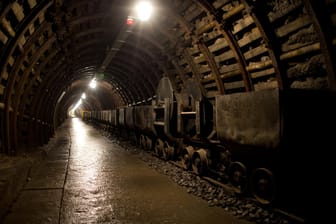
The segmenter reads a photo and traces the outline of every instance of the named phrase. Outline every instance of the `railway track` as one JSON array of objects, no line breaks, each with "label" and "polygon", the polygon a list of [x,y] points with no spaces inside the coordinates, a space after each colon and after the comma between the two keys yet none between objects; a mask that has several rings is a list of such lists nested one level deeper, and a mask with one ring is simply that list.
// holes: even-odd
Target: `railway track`
[{"label": "railway track", "polygon": [[266,206],[261,204],[254,198],[244,194],[237,194],[236,190],[228,184],[225,184],[210,177],[206,176],[201,176],[187,169],[183,166],[181,161],[166,160],[157,155],[154,151],[145,150],[139,147],[139,145],[135,144],[125,137],[121,137],[101,128],[101,126],[97,126],[104,132],[102,132],[109,140],[116,141],[120,146],[134,154],[135,154],[149,166],[161,173],[170,177],[177,184],[186,189],[187,192],[208,201],[209,206],[215,206],[222,207],[227,212],[239,217],[256,223],[289,224],[300,224],[305,223],[305,219],[288,211],[269,205]]},{"label": "railway track", "polygon": [[[305,222],[304,218],[303,218],[279,208],[271,208],[270,210],[276,214],[284,217],[292,223],[296,223],[298,224],[305,223]],[[204,180],[209,182],[209,183],[222,188],[231,193],[234,194],[236,193],[236,190],[228,184],[225,184],[214,179],[209,177],[203,176],[199,176]],[[186,171],[187,171],[180,162],[172,161],[168,161],[172,164]],[[256,204],[260,203],[255,199],[251,197],[249,197],[248,200],[253,202]],[[191,171],[194,175],[198,175],[196,174]],[[158,156],[154,154],[153,154],[153,156]]]}]

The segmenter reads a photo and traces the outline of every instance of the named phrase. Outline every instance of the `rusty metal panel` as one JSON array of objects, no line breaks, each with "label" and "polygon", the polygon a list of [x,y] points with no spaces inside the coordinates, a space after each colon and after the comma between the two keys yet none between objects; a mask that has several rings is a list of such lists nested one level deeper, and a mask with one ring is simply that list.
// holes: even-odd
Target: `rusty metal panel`
[{"label": "rusty metal panel", "polygon": [[134,127],[134,119],[133,115],[134,111],[134,107],[127,107],[125,110],[125,123],[127,127],[133,129]]},{"label": "rusty metal panel", "polygon": [[98,112],[99,114],[99,119],[100,121],[104,121],[104,111],[100,111]]},{"label": "rusty metal panel", "polygon": [[157,90],[157,100],[160,101],[164,101],[165,98],[169,98],[169,99],[173,100],[173,88],[171,83],[169,79],[170,78],[164,77],[160,80]]},{"label": "rusty metal panel", "polygon": [[96,120],[100,121],[100,111],[95,111],[95,116]]},{"label": "rusty metal panel", "polygon": [[118,121],[120,126],[125,126],[125,108],[122,108],[118,109]]},{"label": "rusty metal panel", "polygon": [[104,110],[102,111],[101,112],[101,120],[105,122],[106,120],[106,111]]},{"label": "rusty metal panel", "polygon": [[108,111],[106,110],[104,111],[103,120],[104,122],[108,122]]},{"label": "rusty metal panel", "polygon": [[118,110],[114,109],[116,110],[112,110],[111,113],[111,125],[113,126],[117,126],[118,124]]},{"label": "rusty metal panel", "polygon": [[280,142],[281,132],[281,118],[279,102],[279,89],[268,89],[254,92],[239,93],[228,95],[221,95],[216,97],[216,127],[219,140],[227,140],[236,142],[240,144],[273,148],[278,146]]},{"label": "rusty metal panel", "polygon": [[111,124],[112,120],[112,112],[110,109],[108,112],[108,123]]},{"label": "rusty metal panel", "polygon": [[107,110],[105,110],[105,115],[104,119],[105,123],[108,123],[109,121],[109,111]]},{"label": "rusty metal panel", "polygon": [[139,106],[135,108],[135,126],[142,131],[149,132],[154,132],[154,128],[153,123],[154,125],[153,112],[153,106],[151,105],[145,105],[143,106]]}]

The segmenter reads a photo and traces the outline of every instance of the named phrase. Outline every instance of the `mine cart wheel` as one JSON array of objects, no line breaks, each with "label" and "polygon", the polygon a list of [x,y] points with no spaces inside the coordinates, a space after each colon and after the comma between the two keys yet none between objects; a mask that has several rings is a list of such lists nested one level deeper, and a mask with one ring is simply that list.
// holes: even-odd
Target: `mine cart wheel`
[{"label": "mine cart wheel", "polygon": [[164,144],[163,154],[163,158],[166,160],[170,160],[174,158],[174,147],[169,145],[170,144],[166,141]]},{"label": "mine cart wheel", "polygon": [[154,153],[159,157],[160,157],[164,154],[163,153],[164,148],[163,150],[164,145],[163,141],[161,139],[157,139],[156,144],[155,142]]},{"label": "mine cart wheel", "polygon": [[146,144],[145,149],[151,151],[152,149],[152,139],[146,136],[145,135],[145,140]]},{"label": "mine cart wheel", "polygon": [[202,176],[206,175],[208,168],[208,163],[207,154],[206,150],[202,149],[200,149],[193,153],[191,162],[192,166],[192,170],[197,174],[201,176]]},{"label": "mine cart wheel", "polygon": [[258,168],[253,172],[252,177],[252,192],[254,196],[260,203],[265,204],[269,204],[273,201],[275,194],[275,182],[273,173],[269,170],[265,168]]},{"label": "mine cart wheel", "polygon": [[247,170],[245,166],[245,165],[240,162],[232,162],[230,165],[228,170],[229,174],[229,179],[230,183],[234,189],[235,192],[241,194],[239,193],[243,193],[246,190],[247,186]]},{"label": "mine cart wheel", "polygon": [[182,166],[185,168],[183,169],[190,170],[191,168],[191,159],[194,152],[195,151],[193,147],[192,146],[189,146],[185,147],[182,151],[181,158]]}]

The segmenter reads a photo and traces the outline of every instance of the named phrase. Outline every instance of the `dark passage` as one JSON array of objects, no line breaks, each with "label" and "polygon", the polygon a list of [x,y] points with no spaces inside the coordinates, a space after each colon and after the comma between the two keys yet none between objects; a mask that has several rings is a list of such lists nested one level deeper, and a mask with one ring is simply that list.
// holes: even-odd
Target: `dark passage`
[{"label": "dark passage", "polygon": [[129,153],[99,134],[96,130],[82,122],[80,119],[74,118],[66,122],[58,131],[55,138],[49,143],[50,149],[48,156],[33,168],[32,177],[23,190],[9,213],[5,218],[4,223],[103,223],[229,223],[247,223],[228,214],[222,209],[215,207],[208,207],[208,203],[189,194],[172,182],[169,178],[158,173],[133,155]]}]

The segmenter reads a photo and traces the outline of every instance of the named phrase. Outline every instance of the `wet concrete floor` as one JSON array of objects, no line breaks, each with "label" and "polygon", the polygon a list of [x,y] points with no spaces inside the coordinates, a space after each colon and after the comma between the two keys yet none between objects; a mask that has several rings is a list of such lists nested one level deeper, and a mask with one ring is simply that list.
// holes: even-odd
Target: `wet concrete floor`
[{"label": "wet concrete floor", "polygon": [[26,185],[3,222],[4,224],[15,223],[29,223],[34,224],[43,223],[117,223],[149,223],[162,223],[209,224],[213,223],[230,224],[242,224],[247,222],[239,219],[227,213],[221,208],[208,206],[207,202],[188,193],[165,176],[148,167],[145,163],[99,134],[93,127],[87,125],[77,118],[71,118],[58,131],[54,146],[49,152],[47,157],[38,164],[33,167],[30,180]]}]

